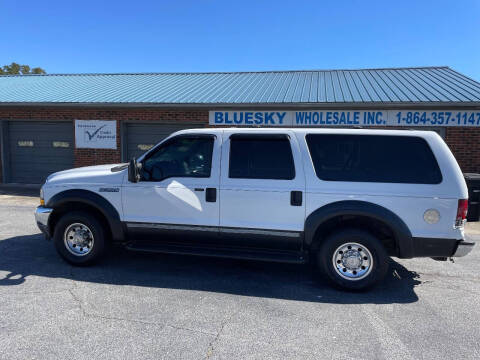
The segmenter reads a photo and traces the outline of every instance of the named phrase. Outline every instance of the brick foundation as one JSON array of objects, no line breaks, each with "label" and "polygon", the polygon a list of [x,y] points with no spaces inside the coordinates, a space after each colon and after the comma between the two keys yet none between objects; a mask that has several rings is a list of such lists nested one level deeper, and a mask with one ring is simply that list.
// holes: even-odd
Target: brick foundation
[{"label": "brick foundation", "polygon": [[[208,110],[166,110],[154,108],[144,108],[140,109],[124,108],[107,109],[103,108],[56,108],[40,107],[36,108],[26,107],[0,108],[0,120],[37,120],[41,121],[70,120],[80,119],[85,120],[117,120],[117,150],[99,149],[74,149],[74,167],[111,163],[117,163],[121,161],[121,141],[120,130],[123,122],[137,121],[141,122],[152,121],[159,123],[201,123],[208,127]],[[480,128],[468,127],[464,128],[448,127],[446,131],[445,140],[451,149],[464,172],[475,172],[480,173]]]}]

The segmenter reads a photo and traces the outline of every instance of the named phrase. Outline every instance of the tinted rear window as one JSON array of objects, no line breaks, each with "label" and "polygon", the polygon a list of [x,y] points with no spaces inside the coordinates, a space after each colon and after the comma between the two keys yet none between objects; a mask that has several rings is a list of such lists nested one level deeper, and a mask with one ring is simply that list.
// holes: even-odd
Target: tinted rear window
[{"label": "tinted rear window", "polygon": [[234,178],[292,180],[295,176],[295,171],[293,157],[288,137],[274,137],[270,138],[264,136],[260,137],[231,137],[229,171],[229,177]]},{"label": "tinted rear window", "polygon": [[437,184],[442,181],[442,176],[437,162],[427,142],[422,138],[410,136],[347,135],[308,134],[306,138],[309,149],[317,176],[322,180],[333,181],[372,182],[395,183]]}]

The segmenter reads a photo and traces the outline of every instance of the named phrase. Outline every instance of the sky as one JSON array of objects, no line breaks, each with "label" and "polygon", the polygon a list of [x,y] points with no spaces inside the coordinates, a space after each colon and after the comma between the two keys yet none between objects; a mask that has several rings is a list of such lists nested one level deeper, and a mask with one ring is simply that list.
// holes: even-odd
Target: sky
[{"label": "sky", "polygon": [[480,0],[445,0],[359,1],[354,0],[278,1],[152,0],[95,0],[68,1],[62,0],[24,1],[0,0],[0,65],[16,62],[44,68],[49,73],[187,72],[244,71],[373,68],[447,65],[480,82]]}]

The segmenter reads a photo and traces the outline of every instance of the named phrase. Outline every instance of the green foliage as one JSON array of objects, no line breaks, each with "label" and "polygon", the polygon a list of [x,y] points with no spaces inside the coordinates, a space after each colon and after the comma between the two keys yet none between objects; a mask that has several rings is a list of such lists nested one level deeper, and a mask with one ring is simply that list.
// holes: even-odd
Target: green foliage
[{"label": "green foliage", "polygon": [[17,63],[12,62],[10,65],[6,65],[2,67],[0,67],[0,75],[15,75],[36,74],[46,74],[45,70],[39,67],[32,68],[31,69],[29,65],[21,65]]}]

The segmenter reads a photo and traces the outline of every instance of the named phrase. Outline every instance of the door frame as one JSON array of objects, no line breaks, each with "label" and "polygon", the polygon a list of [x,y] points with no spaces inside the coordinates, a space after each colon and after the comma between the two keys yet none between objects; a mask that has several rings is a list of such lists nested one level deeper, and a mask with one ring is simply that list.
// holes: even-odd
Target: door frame
[{"label": "door frame", "polygon": [[8,183],[10,179],[10,170],[9,149],[8,128],[9,120],[0,120],[0,142],[1,146],[0,153],[1,151],[2,173],[2,183]]},{"label": "door frame", "polygon": [[[203,187],[202,193],[202,197],[206,196],[206,187],[215,187],[217,190],[216,200],[215,202],[218,209],[217,218],[214,225],[194,224],[155,222],[148,221],[148,224],[157,224],[161,226],[166,225],[170,228],[178,225],[183,229],[189,226],[195,229],[210,228],[218,230],[218,226],[220,219],[220,205],[218,193],[220,185],[220,174],[221,154],[220,150],[222,146],[223,139],[221,135],[213,131],[211,132],[202,132],[196,133],[193,128],[193,132],[189,133],[172,136],[171,135],[161,141],[139,158],[143,160],[144,156],[148,154],[148,152],[153,151],[163,144],[177,137],[192,135],[211,135],[214,141],[211,163],[212,162],[210,177],[206,178],[186,177],[170,177],[161,181],[152,181],[138,182],[131,185],[125,177],[123,186],[124,191],[128,191],[129,188],[137,187],[142,188],[168,188],[168,182],[176,181],[174,179],[187,179],[188,186],[195,188],[197,187],[195,183],[210,180],[210,186],[199,186],[199,187]],[[129,220],[124,212],[122,221],[130,224],[135,223],[143,223],[141,222]],[[122,203],[127,200],[124,197]]]},{"label": "door frame", "polygon": [[[225,130],[223,136],[220,182],[220,199],[222,207],[222,190],[230,191],[232,185],[234,190],[238,188],[246,189],[250,191],[263,191],[265,187],[271,188],[273,185],[278,184],[279,188],[283,192],[287,184],[293,188],[289,191],[302,191],[303,195],[303,201],[301,207],[303,210],[303,221],[305,218],[305,191],[306,187],[301,150],[295,134],[291,129],[285,128],[279,129],[271,129],[268,131],[260,131],[257,133],[251,131],[242,131],[242,129],[234,130]],[[257,134],[266,136],[279,134],[287,136],[292,153],[295,170],[295,177],[291,180],[255,179],[229,179],[230,141],[230,136],[234,134],[239,134],[252,135]],[[259,227],[255,226],[250,228],[255,228],[269,230],[295,232],[299,229],[278,229],[267,227]],[[221,219],[220,223],[220,227],[238,227],[238,225],[226,224]]]}]

